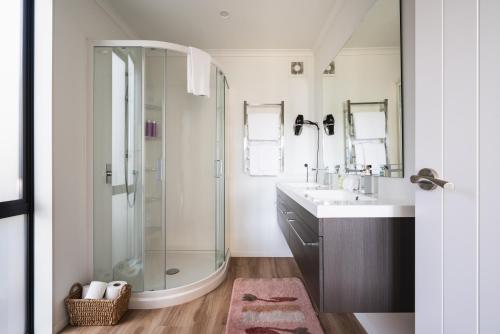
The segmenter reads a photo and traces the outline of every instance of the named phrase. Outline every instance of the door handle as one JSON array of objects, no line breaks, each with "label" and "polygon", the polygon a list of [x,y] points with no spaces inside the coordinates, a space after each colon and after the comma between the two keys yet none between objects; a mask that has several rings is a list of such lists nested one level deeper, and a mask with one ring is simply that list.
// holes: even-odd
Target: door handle
[{"label": "door handle", "polygon": [[315,247],[319,245],[319,243],[317,242],[308,242],[304,241],[298,232],[291,223],[297,221],[293,219],[288,219],[289,226],[304,247],[309,246]]},{"label": "door handle", "polygon": [[417,175],[412,175],[410,178],[411,183],[418,184],[421,189],[426,190],[435,190],[438,186],[444,189],[449,190],[454,190],[454,184],[452,183],[438,178],[438,173],[430,168],[424,168],[419,171]]},{"label": "door handle", "polygon": [[110,164],[106,164],[105,169],[105,183],[108,184],[112,184],[112,165]]},{"label": "door handle", "polygon": [[284,211],[280,208],[278,208],[281,213],[281,214],[286,215],[290,214],[292,212]]},{"label": "door handle", "polygon": [[214,162],[215,178],[221,178],[222,176],[222,161],[220,160],[215,160]]}]

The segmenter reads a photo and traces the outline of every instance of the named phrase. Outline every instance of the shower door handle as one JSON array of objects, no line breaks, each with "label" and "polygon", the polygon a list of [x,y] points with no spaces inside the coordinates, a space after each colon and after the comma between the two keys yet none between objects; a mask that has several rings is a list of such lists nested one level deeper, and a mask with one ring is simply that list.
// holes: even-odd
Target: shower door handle
[{"label": "shower door handle", "polygon": [[222,164],[221,160],[215,160],[214,166],[215,172],[215,178],[221,178],[222,176]]},{"label": "shower door handle", "polygon": [[108,163],[107,165],[106,163],[105,178],[105,183],[108,184],[112,184],[112,165]]}]

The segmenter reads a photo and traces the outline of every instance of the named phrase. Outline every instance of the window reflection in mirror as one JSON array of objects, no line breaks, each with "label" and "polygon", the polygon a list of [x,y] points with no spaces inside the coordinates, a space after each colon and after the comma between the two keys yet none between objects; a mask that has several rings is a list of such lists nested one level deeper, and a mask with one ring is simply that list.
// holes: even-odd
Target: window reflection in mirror
[{"label": "window reflection in mirror", "polygon": [[401,63],[400,14],[400,0],[377,0],[365,16],[348,41],[323,73],[323,115],[334,114],[336,127],[334,136],[323,136],[324,152],[324,165],[333,169],[336,165],[347,174],[365,174],[368,168],[373,175],[392,177],[403,177],[403,151]]}]

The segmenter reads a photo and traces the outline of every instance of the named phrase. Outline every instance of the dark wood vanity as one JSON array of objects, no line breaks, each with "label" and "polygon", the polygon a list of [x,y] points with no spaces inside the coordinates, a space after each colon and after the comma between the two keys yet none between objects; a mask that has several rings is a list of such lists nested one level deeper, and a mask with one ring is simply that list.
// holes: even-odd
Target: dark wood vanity
[{"label": "dark wood vanity", "polygon": [[414,244],[414,217],[397,218],[317,218],[279,189],[277,189],[277,203],[278,223],[283,234],[303,275],[305,285],[318,311],[335,313],[348,312],[414,312]]}]

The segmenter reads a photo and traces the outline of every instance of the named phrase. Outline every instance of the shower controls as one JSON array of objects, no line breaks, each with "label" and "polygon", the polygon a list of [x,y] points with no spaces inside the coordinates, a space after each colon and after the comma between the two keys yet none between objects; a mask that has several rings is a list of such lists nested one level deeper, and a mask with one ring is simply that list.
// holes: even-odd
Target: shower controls
[{"label": "shower controls", "polygon": [[108,163],[107,165],[106,163],[105,178],[105,183],[107,184],[111,184],[112,182],[112,165]]}]

